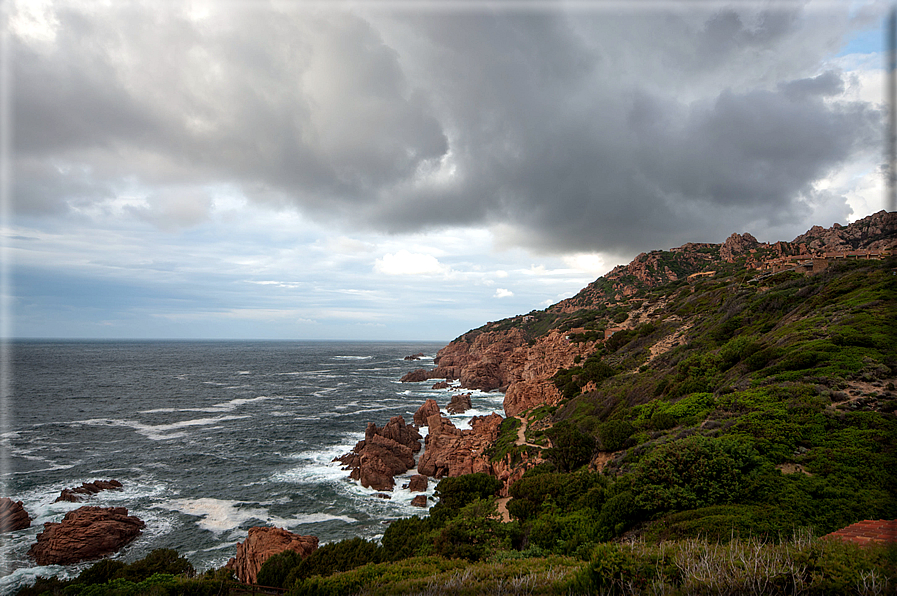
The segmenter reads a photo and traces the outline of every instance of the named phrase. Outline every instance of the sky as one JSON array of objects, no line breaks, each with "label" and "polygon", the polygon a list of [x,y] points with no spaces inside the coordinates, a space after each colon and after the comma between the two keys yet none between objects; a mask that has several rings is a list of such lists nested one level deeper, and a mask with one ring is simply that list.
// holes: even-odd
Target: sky
[{"label": "sky", "polygon": [[733,232],[749,232],[762,241],[790,240],[815,225],[846,224],[882,209],[883,68],[882,23],[890,4],[876,1],[737,2],[689,1],[473,2],[58,1],[29,0],[4,4],[4,196],[2,229],[6,336],[18,338],[451,340],[473,327],[556,303],[642,252],[694,242],[721,242]]}]

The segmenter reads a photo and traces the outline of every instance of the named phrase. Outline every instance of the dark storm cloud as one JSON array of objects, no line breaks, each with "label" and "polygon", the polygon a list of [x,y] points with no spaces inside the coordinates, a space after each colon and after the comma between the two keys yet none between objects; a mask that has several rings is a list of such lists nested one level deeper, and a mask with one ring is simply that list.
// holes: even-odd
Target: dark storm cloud
[{"label": "dark storm cloud", "polygon": [[192,197],[195,208],[175,209],[169,199],[154,213],[140,212],[140,218],[160,224],[168,217],[200,222],[205,204],[194,189],[204,184],[230,183],[255,200],[294,206],[323,218],[397,233],[455,225],[498,225],[508,242],[539,250],[632,252],[692,240],[719,240],[749,224],[799,227],[821,201],[826,213],[849,214],[843,197],[816,192],[813,185],[847,160],[857,148],[877,143],[880,115],[872,106],[834,100],[846,85],[841,72],[820,69],[849,26],[846,12],[809,13],[789,3],[786,10],[698,9],[692,3],[643,13],[485,11],[352,14],[238,7],[200,22],[131,4],[86,18],[75,10],[60,11],[56,41],[48,46],[20,41],[16,61],[17,199],[20,211],[45,212],[94,193],[98,201],[124,182],[165,187],[164,197]]}]

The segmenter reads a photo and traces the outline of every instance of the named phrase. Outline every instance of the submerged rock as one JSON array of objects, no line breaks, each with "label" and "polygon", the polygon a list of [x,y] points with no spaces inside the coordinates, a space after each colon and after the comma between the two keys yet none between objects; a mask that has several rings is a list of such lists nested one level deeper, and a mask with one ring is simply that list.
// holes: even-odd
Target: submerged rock
[{"label": "submerged rock", "polygon": [[98,558],[114,553],[139,535],[146,524],[135,516],[129,516],[127,508],[121,507],[103,508],[99,507],[83,506],[66,514],[60,523],[48,522],[44,524],[44,531],[37,535],[37,541],[30,549],[28,553],[39,565],[65,565]]},{"label": "submerged rock", "polygon": [[68,488],[63,489],[60,495],[54,502],[64,501],[67,502],[80,502],[92,495],[105,490],[121,490],[122,486],[121,482],[114,480],[94,480],[96,481],[83,483],[80,487]]}]

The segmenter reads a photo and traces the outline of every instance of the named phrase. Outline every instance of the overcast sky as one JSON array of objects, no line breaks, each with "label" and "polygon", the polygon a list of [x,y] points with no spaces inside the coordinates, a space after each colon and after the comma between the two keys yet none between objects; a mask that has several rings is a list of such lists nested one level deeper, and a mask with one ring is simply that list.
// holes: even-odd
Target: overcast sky
[{"label": "overcast sky", "polygon": [[12,119],[8,220],[3,230],[12,280],[6,289],[16,337],[131,338],[410,339],[446,341],[488,321],[547,307],[641,252],[694,242],[720,242],[733,232],[750,232],[763,241],[790,240],[813,225],[846,224],[883,208],[881,165],[883,109],[882,21],[889,4],[882,2],[578,2],[574,3],[380,2],[337,3],[184,1],[30,2],[13,3],[7,23],[9,84],[4,87]]}]

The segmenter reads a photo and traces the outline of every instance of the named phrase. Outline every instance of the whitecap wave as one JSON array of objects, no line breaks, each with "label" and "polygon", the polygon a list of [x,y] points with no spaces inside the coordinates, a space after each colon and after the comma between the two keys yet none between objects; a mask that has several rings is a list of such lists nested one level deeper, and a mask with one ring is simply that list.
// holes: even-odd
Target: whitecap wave
[{"label": "whitecap wave", "polygon": [[109,426],[113,426],[130,428],[149,439],[155,441],[182,438],[187,436],[188,432],[171,432],[187,428],[213,425],[225,421],[249,418],[249,416],[243,415],[239,416],[220,416],[212,418],[203,418],[187,420],[173,423],[157,425],[149,425],[130,420],[100,418],[76,421],[71,425]]},{"label": "whitecap wave", "polygon": [[357,522],[354,518],[323,513],[305,514],[287,518],[269,514],[268,509],[256,503],[249,503],[233,500],[226,500],[211,498],[201,498],[197,499],[177,499],[154,506],[202,518],[196,522],[200,528],[218,535],[232,530],[236,530],[248,522],[260,522],[271,526],[289,528],[300,525],[330,521],[342,521],[346,523]]},{"label": "whitecap wave", "polygon": [[73,578],[80,573],[80,569],[74,568],[70,569],[63,566],[55,565],[50,566],[32,567],[24,567],[16,569],[11,573],[0,578],[0,594],[14,594],[23,588],[34,584],[38,578],[46,578],[57,577],[64,580]]},{"label": "whitecap wave", "polygon": [[338,360],[367,360],[372,359],[373,356],[367,355],[369,356],[345,355],[338,355],[333,357],[333,359]]},{"label": "whitecap wave", "polygon": [[258,507],[241,507],[244,503],[239,501],[210,498],[200,498],[198,499],[175,499],[167,502],[154,505],[154,507],[167,509],[202,518],[195,523],[202,529],[218,534],[237,528],[244,523],[251,520],[256,520],[262,522],[267,522],[271,519],[266,509]]}]

